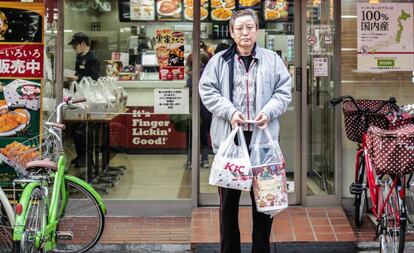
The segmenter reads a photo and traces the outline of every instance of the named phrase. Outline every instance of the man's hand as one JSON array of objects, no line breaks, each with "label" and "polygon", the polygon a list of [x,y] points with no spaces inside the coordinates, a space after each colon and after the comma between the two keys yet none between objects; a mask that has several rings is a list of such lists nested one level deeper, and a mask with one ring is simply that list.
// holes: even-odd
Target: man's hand
[{"label": "man's hand", "polygon": [[245,118],[243,114],[238,111],[236,111],[233,115],[231,121],[232,128],[234,128],[240,124],[245,124]]},{"label": "man's hand", "polygon": [[67,77],[69,81],[78,81],[78,76],[70,76],[72,77]]},{"label": "man's hand", "polygon": [[260,112],[255,119],[255,124],[256,124],[258,128],[263,129],[267,128],[268,124],[268,118],[264,113]]}]

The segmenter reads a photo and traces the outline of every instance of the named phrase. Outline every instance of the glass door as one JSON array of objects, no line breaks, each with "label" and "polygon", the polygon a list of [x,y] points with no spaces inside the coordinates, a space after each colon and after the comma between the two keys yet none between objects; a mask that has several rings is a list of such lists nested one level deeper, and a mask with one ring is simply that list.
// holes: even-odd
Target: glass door
[{"label": "glass door", "polygon": [[[300,142],[301,124],[301,115],[300,111],[301,107],[301,78],[299,78],[300,83],[298,85],[295,75],[301,71],[301,15],[294,15],[300,12],[302,2],[299,0],[293,1],[265,1],[268,2],[273,2],[277,4],[281,4],[285,7],[286,13],[281,11],[274,20],[266,20],[260,24],[260,33],[257,42],[260,47],[266,48],[274,51],[280,55],[289,71],[292,77],[292,101],[289,106],[287,112],[279,118],[280,124],[280,143],[287,165],[286,167],[289,192],[289,204],[300,204],[301,188],[301,175],[300,171],[301,163],[301,146]],[[210,171],[209,167],[204,168],[202,165],[199,171],[200,179],[199,205],[219,205],[219,199],[217,187],[208,185],[208,178]],[[242,193],[240,205],[250,205],[251,201],[248,193]],[[213,32],[219,29],[229,29],[225,27],[218,26],[213,23],[212,28]],[[218,40],[204,40],[211,44],[217,44],[224,39]],[[210,154],[209,159],[211,164],[214,155]],[[228,39],[223,41],[231,43]]]}]

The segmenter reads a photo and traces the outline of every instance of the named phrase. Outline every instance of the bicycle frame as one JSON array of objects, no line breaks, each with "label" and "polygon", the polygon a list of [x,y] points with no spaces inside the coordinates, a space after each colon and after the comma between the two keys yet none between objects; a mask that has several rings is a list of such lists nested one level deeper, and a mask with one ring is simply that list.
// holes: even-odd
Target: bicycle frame
[{"label": "bicycle frame", "polygon": [[[371,210],[374,215],[379,222],[384,214],[385,207],[384,202],[387,203],[394,189],[398,190],[398,193],[402,199],[405,197],[405,187],[401,187],[401,189],[397,189],[398,178],[397,176],[393,179],[393,183],[389,192],[382,204],[380,203],[379,194],[381,185],[376,182],[376,178],[369,158],[368,151],[366,143],[366,133],[363,138],[362,146],[357,152],[356,157],[355,178],[356,180],[359,172],[359,158],[361,154],[364,154],[365,171],[367,178],[367,187],[369,190],[371,196],[371,200],[372,206]],[[400,221],[399,212],[396,212],[397,219],[398,225]],[[406,181],[405,177],[402,177],[402,185],[406,185]],[[378,209],[380,205],[381,209]]]},{"label": "bicycle frame", "polygon": [[[47,224],[42,224],[42,228],[36,236],[35,246],[38,250],[42,246],[47,251],[53,250],[57,246],[55,231],[56,233],[59,218],[63,216],[69,197],[69,193],[66,187],[65,181],[71,181],[83,187],[96,199],[104,215],[107,212],[105,204],[99,194],[86,182],[76,177],[66,174],[66,167],[67,161],[62,148],[61,147],[56,173],[51,173],[50,177],[53,178],[53,188],[49,203],[48,204],[49,198],[43,199],[48,207],[47,220]],[[25,186],[20,199],[20,203],[22,206],[22,211],[20,215],[16,214],[15,223],[13,234],[13,241],[22,241],[25,230],[27,212],[29,208],[29,201],[33,190],[37,187],[39,187],[47,190],[47,182],[46,184],[41,180],[27,180],[28,184]],[[58,113],[57,120],[60,124],[61,119],[60,111],[63,105],[61,103],[57,109]],[[60,135],[57,132],[53,134]],[[61,204],[60,209],[59,208],[59,203]]]}]

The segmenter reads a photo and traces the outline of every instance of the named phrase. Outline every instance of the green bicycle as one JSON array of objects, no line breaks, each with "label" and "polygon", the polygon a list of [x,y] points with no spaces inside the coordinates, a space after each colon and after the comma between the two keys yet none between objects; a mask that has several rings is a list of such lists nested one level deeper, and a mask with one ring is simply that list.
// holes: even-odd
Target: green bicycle
[{"label": "green bicycle", "polygon": [[[56,123],[46,122],[45,126],[46,130],[42,140],[41,150],[49,154],[47,159],[28,162],[25,169],[30,175],[26,178],[16,180],[16,182],[22,184],[24,188],[18,204],[16,204],[16,213],[13,234],[13,252],[17,253],[46,252],[85,252],[91,249],[99,240],[104,230],[106,207],[98,193],[86,182],[76,177],[67,174],[66,169],[67,162],[62,143],[62,132],[64,128],[62,121],[62,110],[64,106],[70,106],[79,102],[84,102],[85,98],[73,100],[69,97],[56,107]],[[52,161],[57,160],[57,165]],[[54,158],[48,160],[56,154]]]}]

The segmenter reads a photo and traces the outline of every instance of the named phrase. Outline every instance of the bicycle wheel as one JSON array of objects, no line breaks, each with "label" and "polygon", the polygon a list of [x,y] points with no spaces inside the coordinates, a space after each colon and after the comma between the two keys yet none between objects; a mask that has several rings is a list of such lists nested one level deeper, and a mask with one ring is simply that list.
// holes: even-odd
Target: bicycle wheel
[{"label": "bicycle wheel", "polygon": [[37,248],[35,244],[40,232],[42,228],[47,222],[47,209],[43,194],[40,188],[34,188],[31,194],[30,199],[28,203],[28,207],[25,220],[25,227],[23,236],[21,241],[14,241],[14,252],[17,253],[21,252],[26,253],[44,252],[44,250]]},{"label": "bicycle wheel", "polygon": [[57,230],[57,246],[52,252],[64,252],[68,253],[73,252],[81,253],[89,250],[97,243],[101,236],[104,229],[104,215],[96,199],[82,186],[74,182],[66,180],[65,182],[69,195],[68,202],[65,208],[64,213],[60,219]]},{"label": "bicycle wheel", "polygon": [[[407,217],[408,221],[410,224],[414,224],[414,185],[412,186],[410,186],[410,184],[406,189],[406,193],[405,200]],[[409,185],[411,182],[408,182]],[[412,181],[412,180],[413,179],[409,180]]]},{"label": "bicycle wheel", "polygon": [[0,251],[1,253],[6,252],[4,253],[9,253],[13,251],[13,250],[12,229],[12,227],[9,216],[8,215],[5,208],[5,203],[2,202],[5,200],[0,199]]},{"label": "bicycle wheel", "polygon": [[[385,205],[384,212],[381,223],[382,228],[380,231],[380,252],[387,253],[403,253],[404,251],[405,238],[406,226],[406,219],[400,219],[401,214],[401,210],[400,206],[404,205],[404,201],[400,199],[399,195],[395,188],[391,189],[393,182],[393,178],[385,175],[382,180],[380,191],[380,201]],[[388,195],[389,195],[388,201],[385,202]]]},{"label": "bicycle wheel", "polygon": [[362,193],[359,193],[355,194],[355,200],[354,204],[355,212],[355,223],[357,227],[361,226],[363,222],[365,211],[366,213],[367,199],[367,177],[365,171],[365,165],[364,156],[360,154],[359,159],[359,168],[356,183],[362,185]]}]

